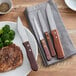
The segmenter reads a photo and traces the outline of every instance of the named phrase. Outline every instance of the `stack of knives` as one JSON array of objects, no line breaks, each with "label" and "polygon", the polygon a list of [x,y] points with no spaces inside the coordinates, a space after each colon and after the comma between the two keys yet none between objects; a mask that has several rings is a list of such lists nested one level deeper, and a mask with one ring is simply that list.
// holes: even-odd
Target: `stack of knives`
[{"label": "stack of knives", "polygon": [[[46,12],[46,16],[48,21],[48,25],[46,25],[46,23],[44,19],[44,17],[40,10],[39,10],[37,15],[38,17],[39,23],[40,23],[39,25],[35,16],[33,19],[35,26],[36,29],[39,37],[40,39],[41,44],[42,46],[47,60],[50,61],[52,57],[57,57],[59,59],[63,59],[65,55],[64,56],[64,51],[61,43],[58,31],[56,27],[56,25],[52,12],[51,8],[49,4],[47,4],[47,6],[45,10]],[[51,27],[50,28],[50,32],[48,31],[48,27],[47,26]],[[52,35],[53,41],[51,38]]]}]

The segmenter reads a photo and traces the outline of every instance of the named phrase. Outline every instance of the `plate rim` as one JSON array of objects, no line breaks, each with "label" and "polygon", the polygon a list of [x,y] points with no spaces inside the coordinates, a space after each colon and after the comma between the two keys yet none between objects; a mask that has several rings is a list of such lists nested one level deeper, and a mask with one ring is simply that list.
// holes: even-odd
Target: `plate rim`
[{"label": "plate rim", "polygon": [[[24,25],[25,30],[27,30],[33,38],[36,46],[36,51],[37,53],[36,60],[37,62],[38,54],[38,47],[36,39],[30,30],[25,26]],[[16,25],[18,23],[11,21],[0,21],[0,23],[12,23]],[[33,70],[31,69],[30,71],[26,73],[27,74],[23,76],[26,76]]]},{"label": "plate rim", "polygon": [[76,9],[72,8],[69,4],[68,6],[67,0],[64,0],[65,3],[71,10],[76,11]]}]

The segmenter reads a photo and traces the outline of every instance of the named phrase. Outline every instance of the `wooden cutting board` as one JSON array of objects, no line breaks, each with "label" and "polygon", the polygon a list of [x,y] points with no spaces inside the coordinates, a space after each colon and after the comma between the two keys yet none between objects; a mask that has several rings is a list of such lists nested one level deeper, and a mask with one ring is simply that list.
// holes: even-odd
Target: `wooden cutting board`
[{"label": "wooden cutting board", "polygon": [[[37,72],[32,72],[27,76],[76,76],[76,56],[72,56],[72,57],[64,61],[48,67],[47,68],[43,66],[40,55],[40,53],[38,57],[38,61],[39,71]],[[55,0],[56,3],[60,12],[62,18],[66,28],[73,42],[75,47],[76,47],[76,12],[73,11],[68,8],[65,4],[64,0]],[[0,15],[0,21],[5,21],[9,20],[12,21],[16,21],[17,20],[17,16],[20,16],[24,24],[27,28],[29,28],[28,24],[23,12],[24,12],[25,8],[26,7],[34,5],[44,1],[46,0],[12,0],[13,2],[13,7],[12,11],[8,14],[4,15]]]}]

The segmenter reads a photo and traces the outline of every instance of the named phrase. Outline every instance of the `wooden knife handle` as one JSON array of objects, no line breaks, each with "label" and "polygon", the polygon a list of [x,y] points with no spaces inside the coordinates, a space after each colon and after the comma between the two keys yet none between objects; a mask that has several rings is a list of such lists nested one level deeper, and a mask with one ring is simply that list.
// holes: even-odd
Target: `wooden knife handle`
[{"label": "wooden knife handle", "polygon": [[26,50],[27,56],[29,60],[31,67],[33,71],[37,71],[38,69],[38,67],[34,56],[30,45],[28,41],[26,42],[23,43],[23,44]]},{"label": "wooden knife handle", "polygon": [[52,36],[53,36],[55,48],[57,53],[57,55],[59,59],[64,58],[64,53],[60,39],[59,35],[57,30],[52,30],[54,31],[51,31]]},{"label": "wooden knife handle", "polygon": [[47,59],[48,61],[51,60],[51,56],[49,50],[45,41],[45,39],[42,39],[41,42],[43,48]]},{"label": "wooden knife handle", "polygon": [[48,32],[45,32],[45,36],[49,47],[51,53],[51,57],[52,55],[53,57],[57,55],[56,54],[52,43],[50,36]]}]

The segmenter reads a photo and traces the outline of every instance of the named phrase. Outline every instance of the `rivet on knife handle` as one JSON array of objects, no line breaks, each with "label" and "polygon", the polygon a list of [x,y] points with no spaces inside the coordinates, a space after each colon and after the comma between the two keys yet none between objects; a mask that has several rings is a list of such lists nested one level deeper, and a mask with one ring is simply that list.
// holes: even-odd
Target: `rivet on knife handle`
[{"label": "rivet on knife handle", "polygon": [[31,67],[33,71],[37,71],[38,69],[38,67],[34,56],[30,45],[28,41],[26,42],[23,43],[23,44],[26,50],[27,54]]},{"label": "rivet on knife handle", "polygon": [[54,41],[55,48],[57,53],[57,55],[59,59],[64,58],[64,53],[61,42],[59,36],[59,35],[57,30],[52,30],[51,33],[53,37]]},{"label": "rivet on knife handle", "polygon": [[45,36],[49,47],[51,53],[51,57],[52,55],[53,57],[57,55],[56,54],[52,43],[50,36],[48,32],[45,32]]},{"label": "rivet on knife handle", "polygon": [[51,56],[48,48],[44,39],[40,41],[42,42],[41,43],[45,53],[46,57],[48,61],[51,60]]}]

